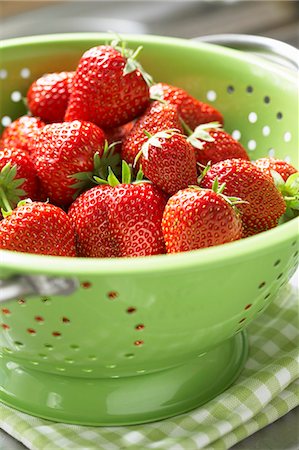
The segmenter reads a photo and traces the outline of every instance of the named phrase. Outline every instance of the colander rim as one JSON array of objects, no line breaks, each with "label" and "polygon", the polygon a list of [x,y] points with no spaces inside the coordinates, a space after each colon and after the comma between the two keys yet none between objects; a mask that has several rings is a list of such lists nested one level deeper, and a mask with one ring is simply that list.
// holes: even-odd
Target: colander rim
[{"label": "colander rim", "polygon": [[[247,63],[253,64],[275,73],[291,82],[296,83],[297,79],[295,72],[282,67],[256,55],[250,54],[234,49],[211,43],[197,41],[195,40],[170,36],[166,36],[146,34],[136,34],[122,33],[120,37],[129,42],[137,42],[141,40],[145,43],[161,44],[161,41],[167,45],[180,46],[186,46],[197,49],[199,48],[204,52],[211,52],[217,54],[225,55],[234,59],[241,60]],[[76,33],[66,33],[44,34],[5,39],[1,40],[1,44],[0,51],[8,47],[16,46],[17,47],[25,45],[47,43],[72,42],[75,40],[79,41],[102,40],[109,42],[113,36],[113,33],[97,32],[80,32]]]},{"label": "colander rim", "polygon": [[98,258],[66,257],[30,254],[4,250],[0,250],[0,268],[19,270],[29,273],[66,274],[91,274],[96,273],[107,274],[123,274],[144,273],[142,274],[157,272],[161,274],[165,272],[197,269],[201,267],[207,271],[211,266],[215,268],[224,264],[233,264],[235,260],[241,257],[245,259],[256,258],[260,255],[273,251],[273,247],[282,246],[287,242],[298,243],[299,231],[299,218],[294,219],[275,228],[247,238],[217,246],[174,254],[169,254],[131,258]]},{"label": "colander rim", "polygon": [[[157,273],[181,270],[189,270],[201,267],[207,270],[212,266],[216,267],[225,263],[233,263],[234,259],[242,256],[246,258],[255,258],[260,254],[273,250],[273,246],[279,246],[293,239],[298,239],[299,223],[299,218],[293,220],[278,227],[245,239],[222,245],[183,253],[132,258],[72,258],[30,254],[0,250],[0,269],[5,269],[30,273],[65,274],[90,274],[95,273],[108,274]],[[291,71],[287,71],[257,56],[244,54],[240,51],[212,44],[174,37],[168,37],[155,35],[121,34],[126,41],[140,41],[159,44],[162,40],[166,44],[199,48],[203,51],[218,53],[254,64],[276,73],[291,82],[296,82],[296,76]],[[99,33],[81,32],[79,33],[67,33],[39,35],[8,39],[1,42],[1,48],[33,44],[50,43],[64,41],[84,40],[88,41],[99,39],[111,40],[111,33]]]}]

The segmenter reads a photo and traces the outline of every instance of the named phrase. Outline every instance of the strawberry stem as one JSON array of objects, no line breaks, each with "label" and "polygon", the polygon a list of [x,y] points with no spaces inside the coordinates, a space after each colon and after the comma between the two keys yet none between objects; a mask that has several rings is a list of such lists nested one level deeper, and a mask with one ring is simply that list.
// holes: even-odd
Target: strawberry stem
[{"label": "strawberry stem", "polygon": [[182,125],[183,129],[189,137],[190,136],[193,134],[193,130],[188,126],[184,120],[180,117],[180,121]]},{"label": "strawberry stem", "polygon": [[211,166],[211,162],[210,160],[206,166],[202,166],[199,162],[198,165],[201,167],[199,168],[203,168],[201,173],[200,174],[197,179],[198,184],[200,185],[200,184],[207,173],[210,170]]}]

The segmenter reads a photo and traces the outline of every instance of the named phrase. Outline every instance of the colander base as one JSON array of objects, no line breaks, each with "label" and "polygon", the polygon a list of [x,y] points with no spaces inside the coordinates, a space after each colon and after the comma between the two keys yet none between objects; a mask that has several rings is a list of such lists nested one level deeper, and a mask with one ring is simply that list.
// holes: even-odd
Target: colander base
[{"label": "colander base", "polygon": [[191,410],[207,402],[226,389],[239,375],[247,358],[248,349],[246,333],[241,332],[210,351],[183,365],[158,372],[129,377],[111,378],[75,378],[62,375],[51,374],[32,369],[25,368],[5,357],[1,358],[0,372],[1,386],[1,402],[29,414],[54,421],[68,423],[93,426],[100,425],[129,425],[154,421],[177,415]]}]

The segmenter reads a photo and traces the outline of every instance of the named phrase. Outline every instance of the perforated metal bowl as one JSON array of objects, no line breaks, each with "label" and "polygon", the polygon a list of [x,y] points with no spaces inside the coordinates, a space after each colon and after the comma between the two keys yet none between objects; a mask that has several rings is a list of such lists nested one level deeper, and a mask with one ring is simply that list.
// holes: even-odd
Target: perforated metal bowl
[{"label": "perforated metal bowl", "polygon": [[[129,424],[155,420],[187,411],[208,400],[226,388],[238,375],[246,358],[247,348],[244,330],[248,323],[263,311],[287,282],[297,265],[298,221],[294,220],[277,228],[246,239],[221,246],[180,254],[131,259],[90,259],[49,257],[1,251],[0,259],[3,299],[13,298],[2,303],[0,344],[1,356],[1,401],[31,414],[59,421],[84,424]],[[242,142],[253,159],[268,155],[288,160],[298,167],[297,79],[293,72],[261,59],[215,45],[155,36],[126,36],[130,46],[144,45],[140,60],[155,79],[185,88],[193,95],[216,106],[225,115],[225,129]],[[17,39],[4,41],[1,48],[0,86],[2,98],[1,120],[3,126],[25,112],[21,99],[32,80],[46,72],[74,70],[82,52],[90,47],[108,41],[110,36],[101,34],[71,34]],[[52,276],[72,294],[65,296],[52,290]]]}]

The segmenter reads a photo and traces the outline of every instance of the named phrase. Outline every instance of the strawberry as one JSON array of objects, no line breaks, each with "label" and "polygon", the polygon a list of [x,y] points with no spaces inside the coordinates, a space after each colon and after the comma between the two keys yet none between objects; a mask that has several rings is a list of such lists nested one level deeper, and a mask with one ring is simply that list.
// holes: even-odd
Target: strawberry
[{"label": "strawberry", "polygon": [[214,122],[210,123],[206,123],[198,126],[194,131],[186,140],[194,147],[197,162],[203,165],[207,165],[209,162],[213,164],[226,159],[241,158],[249,161],[249,157],[246,151],[241,144],[225,131],[221,128],[221,124],[218,122]]},{"label": "strawberry", "polygon": [[76,231],[78,252],[80,256],[91,257],[130,257],[151,255],[165,253],[164,243],[161,226],[162,216],[166,202],[166,197],[159,189],[148,182],[138,180],[137,182],[131,184],[131,172],[128,166],[123,163],[122,182],[118,181],[111,171],[108,177],[108,184],[99,185],[81,194],[71,206],[68,213]]},{"label": "strawberry", "polygon": [[120,126],[115,128],[106,129],[104,130],[107,140],[109,144],[115,144],[115,151],[120,154],[121,154],[122,146],[123,142],[128,135],[131,131],[134,126],[135,122],[134,119],[126,124]]},{"label": "strawberry", "polygon": [[285,212],[286,206],[282,195],[275,186],[270,176],[266,174],[252,163],[244,159],[228,159],[215,164],[207,171],[199,185],[204,188],[211,188],[216,178],[217,178],[220,184],[225,183],[225,195],[240,197],[243,201],[247,202],[239,206],[243,225],[243,238],[272,228],[278,225],[278,220]]},{"label": "strawberry", "polygon": [[272,170],[276,171],[283,179],[286,182],[289,176],[298,172],[295,167],[292,166],[292,165],[285,161],[272,158],[260,158],[253,162],[254,164],[262,170],[270,175]]},{"label": "strawberry", "polygon": [[155,133],[170,129],[176,129],[180,132],[183,132],[176,106],[159,102],[160,101],[154,101],[147,109],[143,115],[137,120],[134,126],[123,142],[121,157],[129,164],[134,164],[135,160],[143,145],[148,139],[148,138],[144,131],[146,130],[149,134],[154,135]]},{"label": "strawberry", "polygon": [[58,207],[47,203],[38,202],[22,201],[14,210],[7,213],[5,218],[0,223],[0,249],[22,252],[58,256],[76,256],[75,243],[75,235],[69,219],[66,213]]},{"label": "strawberry", "polygon": [[[15,207],[19,200],[29,197],[33,199],[37,199],[39,195],[38,191],[39,189],[39,183],[35,167],[27,152],[21,149],[9,148],[3,147],[5,148],[0,149],[0,189],[7,200],[11,202],[12,206]],[[15,187],[19,189],[16,195],[14,191]]]},{"label": "strawberry", "polygon": [[273,180],[275,185],[283,196],[286,206],[286,211],[281,221],[283,222],[298,216],[299,212],[299,172],[292,165],[285,161],[279,160],[272,158],[260,158],[253,163],[264,172],[270,175]]},{"label": "strawberry", "polygon": [[32,83],[27,93],[27,104],[29,109],[34,116],[40,117],[43,121],[48,123],[57,122],[62,122],[66,111],[72,86],[74,76],[74,72],[62,72],[58,73],[53,73],[47,74],[39,78]]},{"label": "strawberry", "polygon": [[81,172],[93,171],[93,162],[94,154],[97,153],[101,156],[104,149],[105,136],[103,131],[95,125],[89,122],[73,121],[74,122],[55,123],[46,125],[34,141],[34,159],[37,172],[40,179],[43,190],[51,202],[59,206],[67,207],[73,200],[74,191],[71,186],[74,182],[71,175]]},{"label": "strawberry", "polygon": [[124,47],[119,47],[117,41],[111,45],[103,45],[91,48],[83,54],[76,70],[69,102],[65,117],[67,121],[78,119],[92,122],[102,128],[108,128],[117,127],[130,121],[139,116],[149,104],[149,88],[147,82],[150,82],[150,78],[135,59],[140,48],[134,52]]},{"label": "strawberry", "polygon": [[4,131],[1,138],[0,143],[0,148],[6,147],[11,148],[16,148],[31,153],[31,149],[32,141],[36,134],[38,134],[45,124],[38,118],[25,115],[17,119],[8,126]]},{"label": "strawberry", "polygon": [[204,103],[193,97],[184,90],[178,87],[169,85],[165,83],[159,83],[150,87],[150,92],[151,98],[163,100],[177,106],[179,115],[189,128],[194,129],[199,125],[205,123],[217,121],[223,124],[223,117],[220,112],[208,104]]},{"label": "strawberry", "polygon": [[195,154],[193,147],[186,141],[186,137],[173,128],[169,130],[161,131],[152,136],[146,132],[148,139],[142,146],[139,161],[145,176],[162,190],[171,195],[181,189],[197,184],[197,172]]},{"label": "strawberry", "polygon": [[240,239],[242,235],[242,223],[238,213],[233,206],[239,199],[228,199],[222,194],[223,186],[218,190],[217,182],[213,184],[213,190],[196,187],[190,187],[179,191],[168,200],[163,216],[162,227],[167,253],[174,253],[188,251],[222,244],[234,241]]}]

